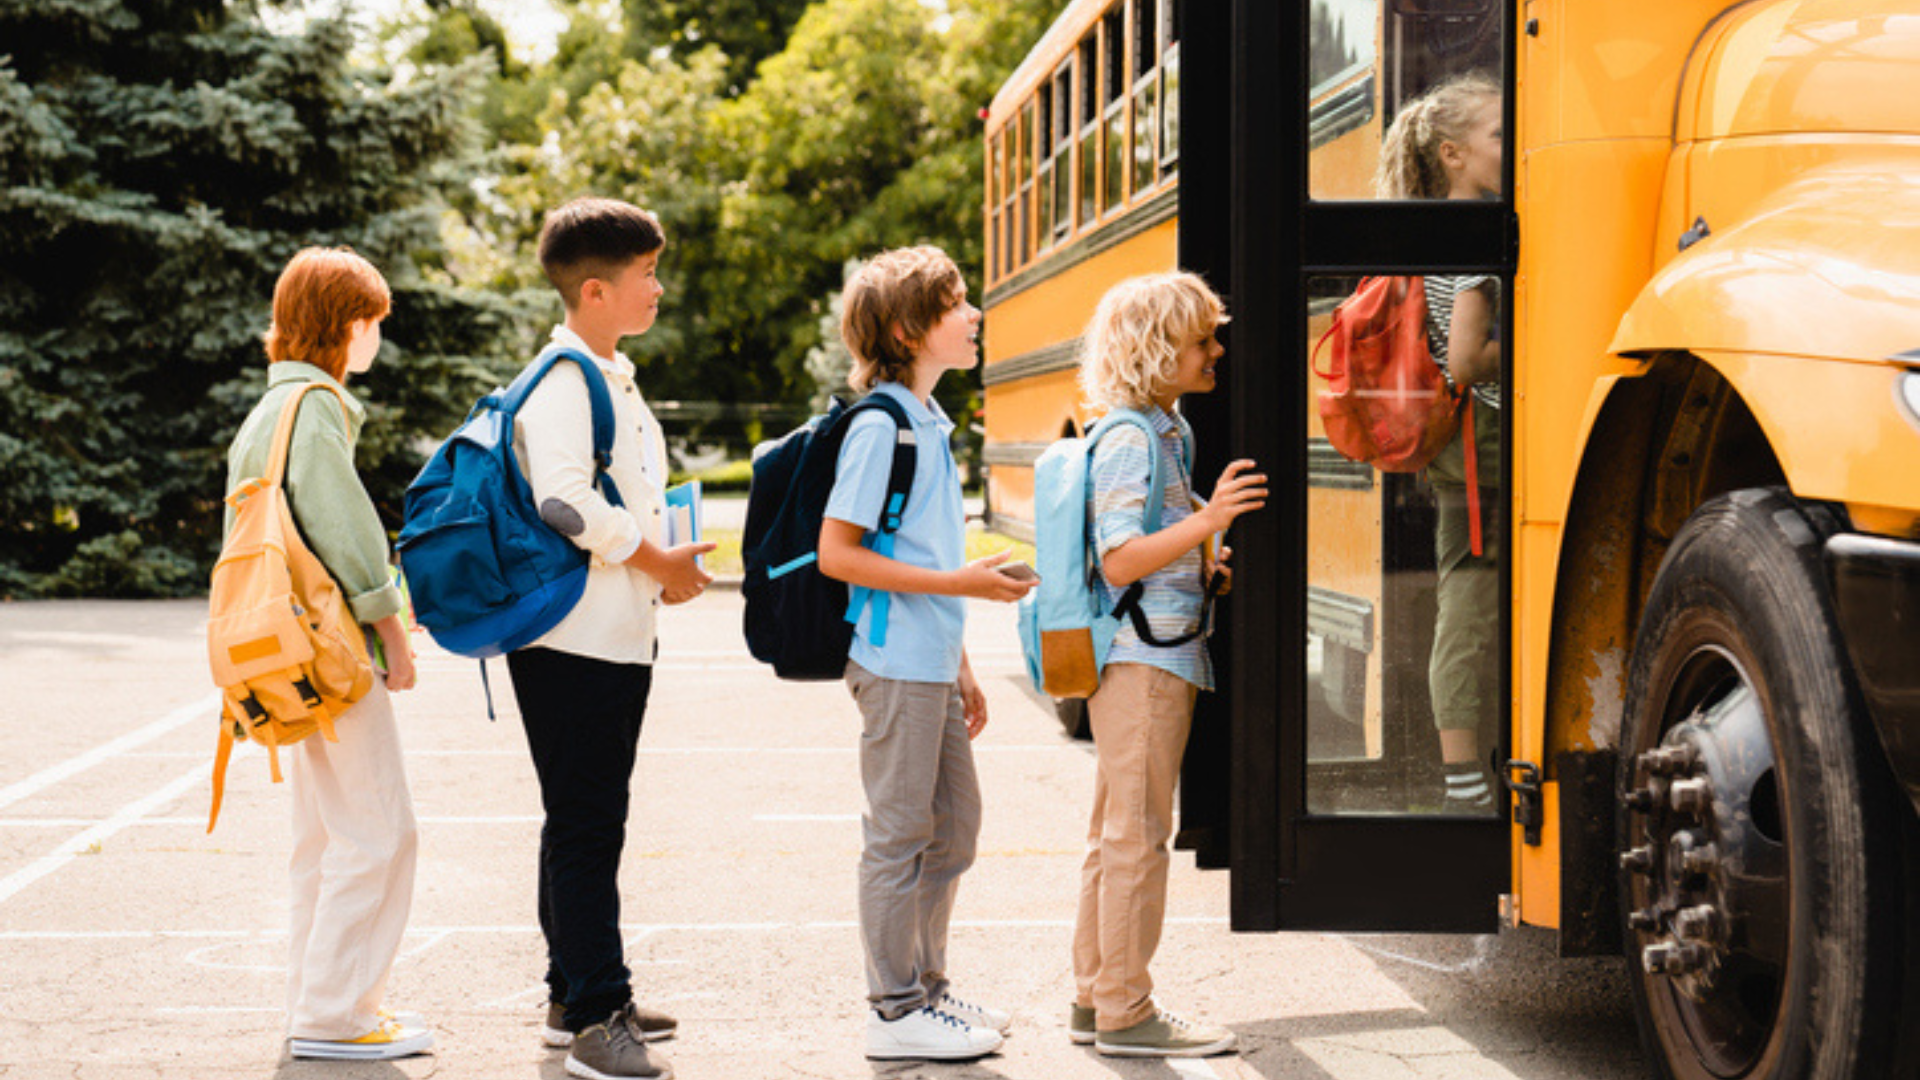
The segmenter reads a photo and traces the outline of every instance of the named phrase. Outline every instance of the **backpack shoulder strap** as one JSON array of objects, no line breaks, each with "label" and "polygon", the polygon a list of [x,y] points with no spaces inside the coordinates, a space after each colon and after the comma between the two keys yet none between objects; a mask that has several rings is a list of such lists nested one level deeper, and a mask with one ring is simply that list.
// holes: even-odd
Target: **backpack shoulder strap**
[{"label": "backpack shoulder strap", "polygon": [[535,388],[556,363],[568,359],[578,366],[587,390],[591,419],[592,454],[595,465],[595,476],[609,502],[616,506],[625,506],[610,473],[612,448],[615,438],[615,424],[610,394],[604,376],[592,358],[575,349],[563,346],[551,346],[539,353],[534,362],[501,394],[498,407],[501,413],[510,418],[515,417]]},{"label": "backpack shoulder strap", "polygon": [[[896,435],[886,497],[872,548],[878,554],[891,558],[895,536],[901,525],[917,462],[917,439],[912,423],[903,406],[888,395],[869,392],[843,414],[842,425],[850,425],[856,413],[872,410],[884,411],[894,419]],[[870,603],[874,609],[868,636],[874,647],[885,647],[891,594],[863,586],[849,588],[849,602],[845,618],[848,623],[857,623],[861,610]]]},{"label": "backpack shoulder strap", "polygon": [[[1116,405],[1110,409],[1086,436],[1089,456],[1100,438],[1118,424],[1128,424],[1137,427],[1146,435],[1148,442],[1149,480],[1148,496],[1144,512],[1144,531],[1150,534],[1160,529],[1165,495],[1165,481],[1159,456],[1158,437],[1146,416],[1137,410]],[[1182,427],[1189,463],[1191,459],[1191,432]]]},{"label": "backpack shoulder strap", "polygon": [[340,391],[328,384],[319,382],[306,382],[295,388],[282,408],[272,439],[269,461],[263,479],[270,486],[282,486],[297,418],[303,399],[308,392],[318,389],[323,389],[333,394],[339,402],[344,416],[347,410],[346,402]]},{"label": "backpack shoulder strap", "polygon": [[910,418],[902,405],[888,395],[869,393],[847,410],[842,423],[850,425],[857,412],[876,410],[886,412],[896,423],[896,436],[886,498],[878,531],[884,534],[896,533],[901,525],[917,462],[917,437]]}]

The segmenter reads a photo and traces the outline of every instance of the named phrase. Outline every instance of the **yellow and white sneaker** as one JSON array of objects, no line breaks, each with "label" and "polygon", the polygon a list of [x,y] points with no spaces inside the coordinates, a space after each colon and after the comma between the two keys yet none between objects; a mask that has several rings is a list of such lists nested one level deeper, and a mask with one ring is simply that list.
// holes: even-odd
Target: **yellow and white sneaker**
[{"label": "yellow and white sneaker", "polygon": [[422,1053],[434,1046],[434,1037],[431,1031],[423,1027],[407,1027],[393,1019],[385,1019],[372,1031],[353,1040],[325,1040],[294,1038],[290,1040],[292,1056],[298,1059],[337,1060],[390,1060]]}]

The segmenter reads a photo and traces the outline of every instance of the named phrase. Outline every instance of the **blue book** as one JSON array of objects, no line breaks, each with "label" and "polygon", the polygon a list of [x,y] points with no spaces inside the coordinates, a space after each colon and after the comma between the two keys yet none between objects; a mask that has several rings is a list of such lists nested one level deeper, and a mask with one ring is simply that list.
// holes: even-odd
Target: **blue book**
[{"label": "blue book", "polygon": [[670,548],[684,544],[699,542],[702,538],[702,483],[696,479],[669,488],[664,492],[666,524],[666,546]]}]

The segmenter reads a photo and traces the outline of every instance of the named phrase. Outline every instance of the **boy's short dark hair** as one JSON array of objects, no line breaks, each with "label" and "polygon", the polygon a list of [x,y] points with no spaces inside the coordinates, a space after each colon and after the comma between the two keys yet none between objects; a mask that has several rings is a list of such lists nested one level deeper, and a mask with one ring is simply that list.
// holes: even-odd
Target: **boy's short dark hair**
[{"label": "boy's short dark hair", "polygon": [[538,256],[546,276],[560,294],[567,309],[572,310],[579,302],[582,284],[590,278],[609,279],[634,260],[662,249],[666,241],[657,216],[622,200],[582,196],[552,210],[545,216],[538,243]]},{"label": "boy's short dark hair", "polygon": [[885,251],[860,268],[844,288],[841,333],[853,362],[848,384],[864,393],[880,381],[908,382],[915,351],[928,332],[960,302],[964,282],[958,268],[941,249],[923,246]]}]

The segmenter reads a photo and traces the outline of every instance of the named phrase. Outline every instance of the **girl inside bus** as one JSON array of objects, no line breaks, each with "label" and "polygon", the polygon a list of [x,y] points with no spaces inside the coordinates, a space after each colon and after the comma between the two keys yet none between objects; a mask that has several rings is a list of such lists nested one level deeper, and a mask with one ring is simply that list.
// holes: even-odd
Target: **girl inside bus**
[{"label": "girl inside bus", "polygon": [[[1489,274],[1426,276],[1428,348],[1450,386],[1472,395],[1471,430],[1477,457],[1477,476],[1468,476],[1464,428],[1426,470],[1436,498],[1436,622],[1429,668],[1429,683],[1445,778],[1444,812],[1482,814],[1494,808],[1494,788],[1486,757],[1498,714],[1498,513],[1494,511],[1500,468],[1501,399],[1500,395],[1499,280]],[[1501,194],[1503,101],[1498,83],[1482,73],[1469,73],[1453,77],[1401,108],[1383,141],[1376,186],[1381,197],[1397,199],[1495,199]],[[1468,485],[1477,483],[1483,540],[1478,554],[1472,550]]]}]

